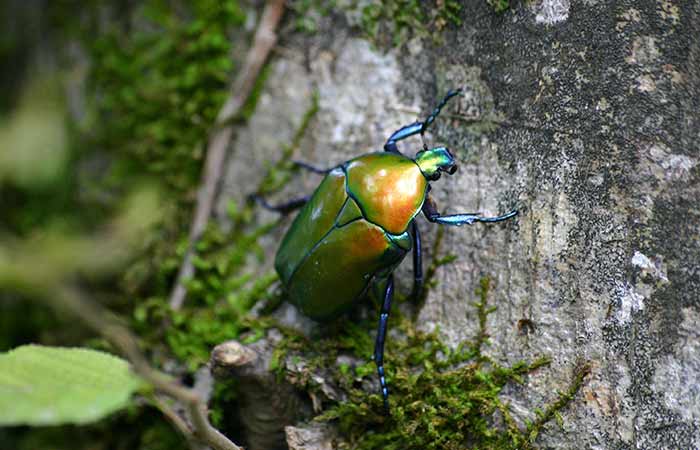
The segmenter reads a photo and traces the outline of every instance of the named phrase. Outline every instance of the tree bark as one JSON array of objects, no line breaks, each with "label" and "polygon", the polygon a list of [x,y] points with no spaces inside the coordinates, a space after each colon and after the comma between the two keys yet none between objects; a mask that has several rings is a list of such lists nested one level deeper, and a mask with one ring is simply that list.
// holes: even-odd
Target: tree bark
[{"label": "tree bark", "polygon": [[[564,428],[551,427],[537,443],[544,448],[657,449],[700,448],[700,253],[700,1],[649,1],[546,0],[520,3],[502,15],[495,15],[484,1],[466,1],[464,22],[442,33],[443,45],[415,38],[399,49],[381,50],[353,34],[344,21],[329,23],[319,35],[282,37],[285,50],[275,58],[255,115],[237,137],[218,211],[223,216],[227,199],[241,199],[259,178],[265,161],[277,159],[281,148],[291,138],[316,88],[320,96],[320,109],[297,158],[328,167],[366,152],[380,150],[386,138],[398,127],[422,119],[450,88],[462,88],[465,93],[438,118],[427,143],[448,145],[460,162],[460,172],[433,183],[433,193],[443,213],[479,211],[491,216],[517,207],[520,213],[514,223],[446,229],[443,247],[459,257],[449,268],[437,269],[437,286],[430,290],[419,320],[427,329],[438,327],[444,339],[453,345],[473,335],[477,321],[468,304],[483,274],[496,281],[492,296],[499,309],[488,317],[492,344],[486,351],[498,361],[511,362],[544,354],[552,357],[553,365],[528,377],[525,384],[506,393],[521,421],[534,418],[526,414],[567,387],[577,360],[591,361],[592,374],[574,403],[563,411]],[[290,184],[286,193],[311,192],[320,179],[304,175]],[[409,262],[397,274],[398,290],[410,291]],[[436,225],[418,220],[426,243],[433,242]],[[422,147],[418,139],[399,144],[411,156]],[[278,240],[270,239],[268,251],[273,256]]]}]

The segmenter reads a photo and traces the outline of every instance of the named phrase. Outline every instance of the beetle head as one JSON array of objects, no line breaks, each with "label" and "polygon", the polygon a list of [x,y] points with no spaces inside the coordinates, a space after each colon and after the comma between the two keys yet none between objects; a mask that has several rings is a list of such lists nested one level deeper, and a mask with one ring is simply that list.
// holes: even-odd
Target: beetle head
[{"label": "beetle head", "polygon": [[439,179],[442,172],[446,172],[451,175],[457,171],[458,167],[453,156],[446,147],[435,147],[435,148],[423,150],[417,153],[415,160],[424,176],[429,180],[432,181]]}]

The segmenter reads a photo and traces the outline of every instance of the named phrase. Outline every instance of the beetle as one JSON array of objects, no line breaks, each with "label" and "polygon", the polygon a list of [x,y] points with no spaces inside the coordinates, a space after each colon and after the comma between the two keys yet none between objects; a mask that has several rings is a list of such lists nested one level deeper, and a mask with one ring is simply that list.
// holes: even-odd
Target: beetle
[{"label": "beetle", "polygon": [[383,295],[373,358],[376,364],[384,407],[389,411],[388,390],[383,362],[385,337],[394,289],[393,272],[409,251],[413,252],[414,281],[412,295],[419,297],[423,282],[420,232],[414,220],[421,211],[429,222],[459,226],[476,222],[492,223],[507,220],[517,215],[517,209],[496,217],[484,217],[477,213],[441,215],[429,194],[430,182],[438,180],[442,173],[454,174],[458,168],[455,158],[446,147],[428,148],[424,140],[422,150],[413,158],[402,155],[397,146],[398,142],[414,135],[423,135],[450,99],[460,94],[459,90],[450,90],[424,121],[411,123],[397,130],[386,141],[383,152],[368,153],[326,170],[301,162],[294,162],[304,168],[325,176],[313,194],[276,206],[271,205],[261,198],[255,198],[263,207],[285,214],[301,208],[282,241],[275,258],[275,267],[289,300],[310,318],[321,321],[336,317],[354,307],[366,294],[371,286],[378,286]]}]

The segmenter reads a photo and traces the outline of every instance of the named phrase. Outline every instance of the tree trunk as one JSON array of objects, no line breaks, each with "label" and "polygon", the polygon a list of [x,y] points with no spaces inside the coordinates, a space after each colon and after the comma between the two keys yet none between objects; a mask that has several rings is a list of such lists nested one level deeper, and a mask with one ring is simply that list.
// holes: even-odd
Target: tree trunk
[{"label": "tree trunk", "polygon": [[[367,152],[380,150],[388,135],[401,126],[424,118],[451,87],[465,91],[437,120],[426,142],[447,145],[459,159],[460,172],[433,183],[433,192],[442,213],[478,211],[490,216],[517,208],[520,215],[511,223],[446,229],[442,248],[459,256],[453,264],[436,270],[437,287],[430,289],[418,320],[425,329],[439,328],[442,337],[452,346],[473,335],[478,323],[469,302],[483,275],[493,278],[492,299],[499,309],[489,316],[490,356],[504,363],[549,354],[552,366],[529,375],[524,384],[505,393],[520,421],[534,418],[529,412],[567,388],[577,361],[590,361],[592,371],[573,403],[562,412],[564,428],[552,427],[537,441],[541,447],[575,449],[700,449],[700,206],[700,1],[596,1],[545,0],[521,3],[499,16],[485,2],[473,0],[464,5],[464,22],[441,33],[442,44],[416,37],[397,50],[380,50],[354,34],[342,18],[327,19],[317,36],[284,36],[255,113],[233,147],[219,212],[230,197],[241,199],[260,178],[264,162],[278,159],[283,145],[290,141],[312,99],[312,92],[318,89],[320,108],[296,158],[327,167]],[[300,175],[285,192],[290,197],[311,191],[321,178]],[[408,260],[397,273],[398,291],[409,292],[411,280]],[[429,248],[438,226],[419,219],[419,226]],[[411,156],[422,147],[419,139],[400,143],[400,149]],[[270,256],[279,242],[269,241]]]}]

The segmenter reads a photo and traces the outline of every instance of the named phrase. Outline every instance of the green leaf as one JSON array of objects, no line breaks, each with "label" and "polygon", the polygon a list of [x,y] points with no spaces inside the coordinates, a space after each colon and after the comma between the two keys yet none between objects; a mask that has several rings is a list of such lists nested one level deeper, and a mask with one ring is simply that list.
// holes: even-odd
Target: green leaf
[{"label": "green leaf", "polygon": [[132,394],[142,383],[131,373],[127,362],[110,354],[89,349],[49,347],[36,345],[25,345],[0,355],[0,425],[53,425],[70,423],[81,424],[92,422],[126,406]]}]

